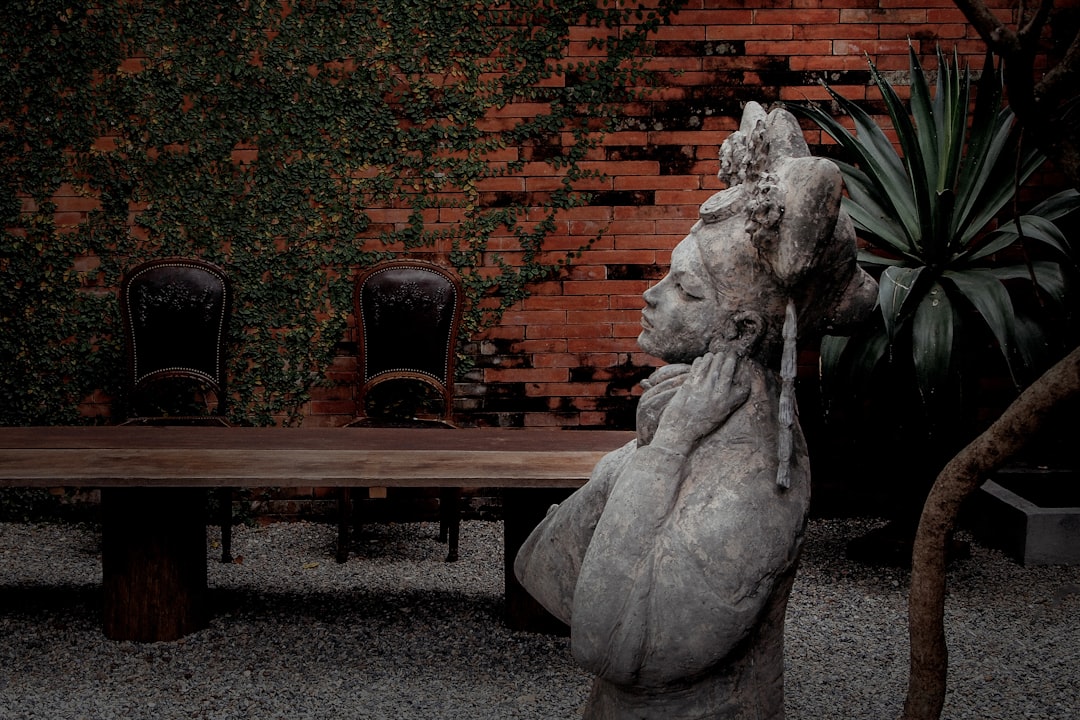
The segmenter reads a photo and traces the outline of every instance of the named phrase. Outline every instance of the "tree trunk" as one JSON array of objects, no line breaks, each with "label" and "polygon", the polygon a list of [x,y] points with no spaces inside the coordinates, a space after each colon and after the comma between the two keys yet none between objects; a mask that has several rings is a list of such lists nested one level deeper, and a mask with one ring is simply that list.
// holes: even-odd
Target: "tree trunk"
[{"label": "tree trunk", "polygon": [[938,720],[945,698],[948,659],[944,628],[945,568],[946,543],[954,529],[961,504],[988,476],[1024,446],[1027,441],[1040,430],[1050,413],[1062,403],[1080,394],[1080,348],[1077,348],[1048,371],[1019,396],[993,425],[962,450],[938,475],[924,506],[914,545],[909,603],[910,675],[902,720]]}]

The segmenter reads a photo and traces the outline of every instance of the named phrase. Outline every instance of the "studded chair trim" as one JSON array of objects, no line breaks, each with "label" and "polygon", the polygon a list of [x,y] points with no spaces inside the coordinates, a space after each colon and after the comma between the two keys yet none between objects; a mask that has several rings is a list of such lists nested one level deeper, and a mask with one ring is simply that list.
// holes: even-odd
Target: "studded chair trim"
[{"label": "studded chair trim", "polygon": [[[231,288],[223,269],[205,261],[181,258],[165,258],[146,262],[131,270],[124,280],[121,297],[128,353],[130,394],[151,383],[168,378],[185,378],[204,383],[217,394],[220,412],[225,399],[226,383],[224,360],[225,335],[231,304]],[[181,325],[193,325],[196,333],[209,332],[210,338],[197,338],[187,345],[175,341],[183,334],[184,327],[159,327],[154,324],[171,322]],[[157,285],[147,285],[147,278],[154,273],[165,273]],[[171,278],[166,275],[171,268],[189,271]],[[202,362],[184,363],[185,359]]]},{"label": "studded chair trim", "polygon": [[440,392],[444,401],[444,418],[449,422],[452,412],[456,342],[461,320],[463,289],[459,279],[452,271],[432,263],[414,260],[394,260],[371,267],[357,281],[355,298],[361,375],[357,401],[360,415],[366,414],[364,405],[368,392],[374,387],[390,380],[411,379],[426,383]]}]

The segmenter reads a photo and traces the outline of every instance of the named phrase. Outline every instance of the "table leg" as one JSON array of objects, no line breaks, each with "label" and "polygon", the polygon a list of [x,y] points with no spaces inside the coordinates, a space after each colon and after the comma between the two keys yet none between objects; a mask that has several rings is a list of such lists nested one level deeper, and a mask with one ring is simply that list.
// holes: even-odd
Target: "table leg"
[{"label": "table leg", "polygon": [[506,488],[503,495],[504,535],[505,613],[506,622],[509,629],[565,636],[569,634],[569,627],[546,610],[519,583],[513,572],[513,563],[519,549],[533,529],[539,524],[552,504],[562,502],[573,491],[565,489],[533,488],[528,489]]},{"label": "table leg", "polygon": [[448,544],[447,562],[453,562],[459,560],[459,548],[460,522],[461,488],[440,488],[440,531],[439,540]]},{"label": "table leg", "polygon": [[345,563],[349,559],[351,529],[354,522],[354,512],[351,491],[349,487],[339,487],[337,493],[338,533],[336,552],[336,562]]},{"label": "table leg", "polygon": [[206,539],[206,490],[197,488],[102,488],[102,543],[104,634],[111,639],[147,642],[173,641],[206,625],[207,558]]}]

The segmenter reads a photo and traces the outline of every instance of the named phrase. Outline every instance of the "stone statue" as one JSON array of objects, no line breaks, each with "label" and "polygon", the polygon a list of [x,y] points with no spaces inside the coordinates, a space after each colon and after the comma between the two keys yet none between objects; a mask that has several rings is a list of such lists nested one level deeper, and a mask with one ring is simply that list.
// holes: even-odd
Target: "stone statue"
[{"label": "stone statue", "polygon": [[701,205],[700,219],[672,252],[669,274],[645,293],[639,347],[667,362],[646,381],[637,411],[637,440],[603,458],[584,487],[550,511],[516,555],[515,572],[526,589],[548,610],[571,626],[571,648],[576,661],[596,676],[584,715],[588,720],[783,718],[783,622],[804,532],[810,489],[809,464],[793,396],[796,339],[839,332],[873,310],[877,286],[857,265],[854,229],[840,205],[842,180],[831,161],[812,157],[792,114],[749,103],[739,128],[722,145],[720,178],[730,186]]}]

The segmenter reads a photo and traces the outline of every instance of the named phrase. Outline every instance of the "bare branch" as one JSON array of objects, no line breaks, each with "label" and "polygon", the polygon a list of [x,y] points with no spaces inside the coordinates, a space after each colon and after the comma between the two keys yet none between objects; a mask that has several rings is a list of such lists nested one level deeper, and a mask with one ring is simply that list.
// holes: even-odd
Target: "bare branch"
[{"label": "bare branch", "polygon": [[[1053,7],[1053,0],[1041,0],[1039,8],[1026,23],[1021,26],[1018,31],[1019,40],[1022,45],[1029,48],[1033,47],[1038,41],[1043,28],[1048,20]],[[1019,20],[1022,24],[1024,20],[1023,11],[1019,16]]]},{"label": "bare branch", "polygon": [[1035,96],[1037,101],[1048,107],[1053,107],[1070,98],[1076,96],[1080,85],[1080,32],[1073,39],[1065,54],[1059,62],[1049,69],[1035,87]]},{"label": "bare branch", "polygon": [[948,660],[944,629],[945,574],[946,543],[954,529],[961,504],[989,475],[1022,448],[1027,441],[1036,434],[1056,406],[1080,394],[1080,347],[1049,370],[1019,396],[993,425],[965,448],[942,470],[934,484],[924,507],[914,546],[909,606],[910,676],[902,720],[938,720],[944,703]]},{"label": "bare branch", "polygon": [[1020,51],[1021,47],[1020,40],[1016,33],[1004,24],[986,5],[982,0],[953,0],[956,5],[974,27],[992,51],[1001,56],[1007,56]]}]

